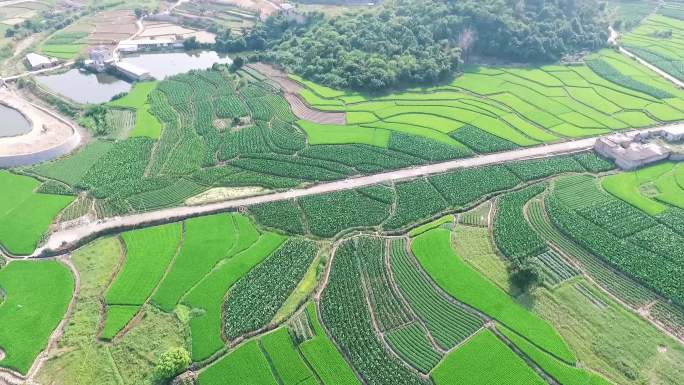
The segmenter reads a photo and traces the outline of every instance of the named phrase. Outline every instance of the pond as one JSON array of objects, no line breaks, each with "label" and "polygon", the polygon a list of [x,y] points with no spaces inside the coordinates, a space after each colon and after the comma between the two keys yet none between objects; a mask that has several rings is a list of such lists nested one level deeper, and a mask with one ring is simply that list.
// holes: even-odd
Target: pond
[{"label": "pond", "polygon": [[131,83],[120,79],[115,76],[105,73],[96,74],[78,69],[72,69],[66,72],[58,74],[37,76],[36,79],[41,85],[78,103],[101,103],[109,101],[113,96],[123,92],[128,92],[132,87]]},{"label": "pond", "polygon": [[[131,83],[123,79],[106,73],[96,74],[77,69],[73,69],[59,74],[36,76],[36,80],[45,87],[78,103],[101,103],[109,101],[116,94],[129,91],[133,87]],[[214,51],[199,51],[197,52],[172,52],[150,53],[122,56],[122,61],[131,63],[148,71],[156,79],[161,80],[169,76],[187,72],[193,69],[208,69],[215,63],[231,63],[231,59],[226,56],[222,56]]]},{"label": "pond", "polygon": [[31,123],[25,116],[18,111],[2,104],[0,104],[0,123],[0,137],[7,137],[23,135],[31,131]]}]

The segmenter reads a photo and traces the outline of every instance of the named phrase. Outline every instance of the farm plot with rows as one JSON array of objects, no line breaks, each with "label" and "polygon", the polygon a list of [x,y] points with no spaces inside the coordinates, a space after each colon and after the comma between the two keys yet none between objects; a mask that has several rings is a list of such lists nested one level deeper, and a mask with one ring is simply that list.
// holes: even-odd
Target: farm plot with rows
[{"label": "farm plot with rows", "polygon": [[[601,190],[596,179],[588,177],[579,180],[569,181],[558,180],[553,193],[546,198],[546,207],[553,223],[579,244],[601,258],[657,292],[679,304],[682,304],[684,285],[674,276],[683,269],[681,258],[676,257],[678,249],[676,245],[684,241],[676,231],[681,231],[681,227],[672,227],[660,222],[658,217],[653,217],[633,206]],[[588,192],[579,200],[576,191],[579,185]],[[654,238],[651,228],[660,227],[659,236]]]},{"label": "farm plot with rows", "polygon": [[311,106],[321,110],[346,112],[348,125],[343,128],[323,125],[312,125],[306,122],[298,123],[311,136],[325,135],[329,143],[368,143],[367,139],[385,130],[416,135],[432,139],[456,149],[466,147],[476,152],[488,152],[573,138],[603,134],[616,130],[634,128],[684,119],[683,93],[653,72],[614,52],[605,50],[588,56],[583,66],[550,66],[526,69],[472,67],[450,84],[426,89],[419,89],[378,97],[335,91],[293,76],[303,87],[299,94]]},{"label": "farm plot with rows", "polygon": [[[464,65],[460,74],[436,86],[366,94],[331,89],[259,63],[190,71],[155,82],[138,82],[128,94],[82,112],[95,124],[103,124],[96,137],[76,152],[45,163],[0,174],[0,382],[64,385],[228,385],[450,385],[455,384],[680,385],[684,376],[684,203],[684,166],[673,160],[625,173],[590,149],[543,157],[528,156],[530,147],[684,120],[684,92],[634,60],[596,42],[596,48],[571,65],[489,66]],[[290,9],[280,2],[238,1],[242,6],[201,0],[161,6],[172,16],[193,17],[196,24],[213,21],[219,46],[267,44],[263,58],[269,58],[271,33],[293,33],[292,43],[311,44],[298,34],[318,21],[298,22],[299,4]],[[91,44],[130,32],[131,11],[118,6],[105,14],[123,21],[78,26],[51,34],[48,46]],[[40,255],[47,260],[22,260],[13,254],[31,254],[49,231],[91,235],[86,244],[58,256]],[[677,25],[676,6],[667,4],[631,35],[677,44],[677,30],[670,37],[657,25]],[[182,30],[144,17],[150,34],[166,36]],[[250,197],[232,209],[201,203],[219,195],[227,199]],[[259,5],[284,9],[275,19],[246,9]],[[461,158],[462,168],[418,167]],[[469,2],[445,2],[444,7],[469,7]],[[109,225],[133,222],[117,231]],[[481,158],[499,161],[476,166]],[[399,169],[396,174],[372,175]]]},{"label": "farm plot with rows", "polygon": [[683,57],[680,49],[684,46],[684,22],[681,18],[669,17],[675,15],[668,15],[668,11],[660,15],[653,15],[647,18],[635,29],[620,39],[622,43],[629,51],[672,76],[679,79],[684,79],[684,70],[682,66]]},{"label": "farm plot with rows", "polygon": [[[143,347],[127,345],[141,340],[151,324],[163,324],[196,367],[199,384],[220,384],[226,376],[260,384],[451,384],[459,375],[479,379],[537,376],[525,359],[560,378],[563,385],[589,378],[602,383],[604,374],[612,381],[618,368],[585,363],[586,352],[558,320],[538,311],[522,298],[552,298],[569,290],[598,309],[608,309],[608,302],[597,293],[593,281],[609,292],[653,308],[647,319],[677,334],[682,314],[677,304],[669,304],[637,281],[615,271],[598,251],[582,243],[555,222],[549,199],[556,199],[614,237],[621,237],[651,253],[672,259],[680,237],[672,215],[668,222],[638,216],[612,195],[601,190],[601,181],[592,174],[612,170],[612,164],[589,152],[538,160],[521,161],[481,168],[460,170],[388,185],[379,185],[248,207],[245,214],[227,213],[200,217],[173,224],[128,231],[113,240],[123,257],[114,261],[91,295],[95,305],[89,312],[87,344],[71,349],[83,355],[90,343],[129,351],[113,357],[117,364]],[[459,357],[487,333],[489,348],[474,350],[499,356],[502,372],[483,373],[477,364]],[[531,265],[540,273],[541,284],[525,294],[510,278],[515,266]],[[73,378],[73,358],[63,357],[61,370],[50,364],[46,370]],[[684,353],[672,347],[664,371],[684,361]],[[645,175],[675,174],[676,164],[666,164],[659,173],[645,169]],[[620,224],[636,223],[628,230],[602,219],[620,213]],[[302,280],[313,280],[311,293],[296,293]],[[524,229],[532,244],[515,241],[521,234],[511,229]],[[111,178],[105,172],[89,172],[88,179]],[[99,352],[86,360],[105,365]],[[135,141],[146,147],[150,140],[138,137]],[[162,352],[154,343],[144,351]],[[590,284],[577,277],[586,271]],[[515,258],[511,251],[526,246]],[[113,147],[101,158],[112,158]],[[602,180],[627,174],[613,173]],[[656,233],[668,238],[653,240]],[[70,330],[71,339],[81,332]]]}]

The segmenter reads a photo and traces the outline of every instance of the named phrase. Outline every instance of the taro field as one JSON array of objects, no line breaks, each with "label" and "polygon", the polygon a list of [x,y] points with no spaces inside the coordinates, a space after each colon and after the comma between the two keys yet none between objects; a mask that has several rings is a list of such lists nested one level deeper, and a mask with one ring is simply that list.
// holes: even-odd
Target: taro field
[{"label": "taro field", "polygon": [[[224,385],[227,378],[243,384],[354,384],[547,384],[642,384],[648,378],[675,385],[684,360],[680,339],[683,328],[679,284],[670,272],[680,269],[677,250],[682,242],[680,208],[658,194],[662,186],[678,185],[679,163],[665,163],[629,173],[615,171],[613,164],[588,151],[569,155],[454,171],[417,179],[252,206],[240,213],[223,213],[116,233],[80,248],[70,258],[81,281],[77,304],[55,346],[46,350],[47,363],[38,370],[38,378],[80,385],[100,376],[103,384],[155,384],[155,365],[170,348],[184,350],[192,363],[187,374],[199,385]],[[43,337],[32,338],[36,345],[19,348],[11,332],[0,344],[7,357],[0,365],[25,374],[63,313],[72,289],[68,269],[56,262],[10,261],[0,272],[3,301],[0,312],[20,299],[11,293],[31,281],[1,278],[21,266],[54,266],[65,278],[50,283],[53,292],[65,291],[64,298],[31,298],[41,310],[53,306],[56,319],[46,321]],[[513,277],[520,268],[535,271],[536,283],[523,289]],[[610,339],[617,346],[603,351],[589,337]],[[618,317],[627,330],[618,335],[608,325]],[[630,338],[635,334],[657,336],[659,351],[645,339]],[[116,369],[132,366],[124,378],[116,376]],[[147,139],[137,138],[132,143],[147,145]],[[105,158],[118,147],[106,147]],[[486,362],[498,362],[494,370]]]}]

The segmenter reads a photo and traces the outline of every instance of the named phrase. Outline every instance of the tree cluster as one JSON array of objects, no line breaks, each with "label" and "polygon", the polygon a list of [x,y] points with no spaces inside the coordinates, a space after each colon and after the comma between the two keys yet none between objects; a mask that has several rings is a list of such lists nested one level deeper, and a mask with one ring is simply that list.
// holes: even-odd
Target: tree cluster
[{"label": "tree cluster", "polygon": [[569,53],[596,49],[605,45],[608,37],[608,24],[605,17],[605,5],[593,0],[389,0],[382,5],[332,18],[326,18],[319,14],[309,14],[305,23],[299,24],[283,15],[275,15],[240,36],[223,31],[217,38],[216,49],[223,52],[256,51],[259,59],[275,62],[300,75],[332,87],[371,91],[381,90],[394,87],[434,83],[453,74],[462,62],[468,60],[471,53],[519,62],[532,62],[555,61]]}]

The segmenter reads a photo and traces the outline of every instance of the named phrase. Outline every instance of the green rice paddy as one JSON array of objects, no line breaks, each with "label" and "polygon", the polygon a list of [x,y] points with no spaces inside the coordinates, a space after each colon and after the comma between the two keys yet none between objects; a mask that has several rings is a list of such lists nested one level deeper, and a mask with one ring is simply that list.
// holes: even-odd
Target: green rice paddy
[{"label": "green rice paddy", "polygon": [[489,330],[483,330],[448,355],[434,370],[431,375],[436,385],[459,385],[463,384],[476,385],[498,385],[519,384],[534,385],[546,383],[518,356]]},{"label": "green rice paddy", "polygon": [[0,366],[12,369],[25,375],[40,351],[44,349],[51,334],[63,318],[71,299],[74,288],[74,280],[67,266],[55,261],[14,261],[0,271],[0,291],[5,292],[5,299],[0,305],[0,347],[6,356],[0,360]]},{"label": "green rice paddy", "polygon": [[[428,88],[415,89],[383,96],[372,96],[333,90],[293,76],[304,88],[299,95],[314,108],[326,111],[345,111],[348,125],[342,126],[300,123],[314,144],[357,143],[384,147],[385,132],[378,133],[377,129],[404,132],[440,140],[458,146],[456,139],[444,140],[466,126],[472,126],[523,147],[574,138],[604,134],[616,130],[640,127],[684,119],[684,94],[649,70],[616,52],[605,50],[586,57],[587,62],[602,65],[568,66],[547,66],[536,68],[495,68],[471,67],[449,84]],[[632,82],[625,82],[622,78],[631,78]]]},{"label": "green rice paddy", "polygon": [[55,216],[73,201],[74,197],[68,196],[37,193],[34,191],[41,185],[38,181],[29,177],[17,175],[4,170],[0,170],[0,224],[0,243],[8,252],[18,255],[27,255],[33,252]]}]

